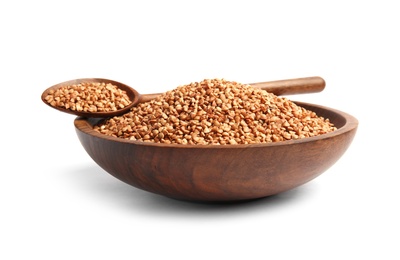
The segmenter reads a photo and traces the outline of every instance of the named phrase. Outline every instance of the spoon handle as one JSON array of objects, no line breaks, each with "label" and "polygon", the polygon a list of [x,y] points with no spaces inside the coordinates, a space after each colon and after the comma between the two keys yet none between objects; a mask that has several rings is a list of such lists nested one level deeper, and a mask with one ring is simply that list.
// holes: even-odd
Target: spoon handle
[{"label": "spoon handle", "polygon": [[140,94],[139,98],[138,103],[141,103],[149,101],[156,98],[164,93],[154,93],[152,94]]},{"label": "spoon handle", "polygon": [[272,81],[268,82],[252,83],[249,84],[255,87],[260,88],[276,95],[286,95],[301,94],[321,92],[325,87],[325,80],[320,77],[308,77],[304,78],[300,78],[284,80]]},{"label": "spoon handle", "polygon": [[[260,88],[276,95],[286,95],[301,94],[321,92],[325,87],[325,81],[320,77],[307,77],[305,78],[301,78],[282,80],[275,81],[254,83],[250,83],[253,87]],[[161,93],[154,94],[144,94],[140,95],[138,103],[140,103],[149,101],[161,95]]]}]

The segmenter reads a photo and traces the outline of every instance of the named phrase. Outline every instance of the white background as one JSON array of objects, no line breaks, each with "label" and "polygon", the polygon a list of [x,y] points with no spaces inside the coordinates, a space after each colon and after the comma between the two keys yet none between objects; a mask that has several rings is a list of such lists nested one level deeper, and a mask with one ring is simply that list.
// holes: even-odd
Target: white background
[{"label": "white background", "polygon": [[[0,33],[1,119],[0,232],[0,259],[366,259],[399,259],[400,224],[399,203],[399,107],[398,103],[400,46],[399,34],[400,16],[396,1],[197,1],[0,1]],[[359,129],[351,146],[337,163],[316,179],[294,190],[272,197],[240,204],[212,205],[177,201],[133,188],[112,177],[95,164],[80,144],[73,126],[74,116],[57,111],[44,105],[40,99],[43,89],[60,82],[81,77],[104,77],[129,84],[141,93],[163,92],[187,83],[215,77],[247,83],[321,75],[327,81],[326,89],[322,93],[292,96],[288,98],[333,107],[353,115],[360,121]]]}]

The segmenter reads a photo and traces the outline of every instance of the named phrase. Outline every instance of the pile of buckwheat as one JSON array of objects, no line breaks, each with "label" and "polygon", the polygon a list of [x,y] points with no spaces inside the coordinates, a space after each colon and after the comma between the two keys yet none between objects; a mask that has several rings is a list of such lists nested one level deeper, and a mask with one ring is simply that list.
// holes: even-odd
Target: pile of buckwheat
[{"label": "pile of buckwheat", "polygon": [[64,108],[80,112],[89,112],[93,113],[98,112],[109,112],[124,108],[131,103],[129,98],[125,91],[110,83],[98,82],[82,82],[82,83],[64,86],[55,90],[54,89],[50,89],[45,99],[51,106]]},{"label": "pile of buckwheat", "polygon": [[316,136],[337,130],[329,120],[318,116],[313,112],[299,106],[287,99],[254,87],[222,79],[207,79],[202,81],[180,86],[173,90],[165,93],[153,100],[139,104],[131,109],[131,111],[121,116],[115,116],[94,127],[96,131],[106,135],[138,141],[173,144],[199,144],[203,145],[248,144],[275,142]]}]

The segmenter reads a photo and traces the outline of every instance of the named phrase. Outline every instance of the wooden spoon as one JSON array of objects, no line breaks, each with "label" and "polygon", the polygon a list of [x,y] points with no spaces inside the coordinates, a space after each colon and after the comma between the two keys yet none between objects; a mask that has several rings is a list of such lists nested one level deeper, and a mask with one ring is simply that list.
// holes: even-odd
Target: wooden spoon
[{"label": "wooden spoon", "polygon": [[[53,108],[63,112],[89,118],[103,118],[110,117],[127,113],[132,107],[139,103],[145,102],[153,99],[162,94],[161,93],[151,94],[140,94],[134,89],[125,84],[113,80],[98,78],[82,78],[63,82],[52,86],[48,88],[42,93],[41,98],[43,102]],[[76,111],[57,106],[53,106],[45,100],[50,90],[55,90],[70,85],[82,83],[83,82],[87,82],[110,83],[125,91],[132,102],[127,106],[120,110],[108,112],[94,112]],[[276,95],[288,95],[297,94],[314,93],[322,91],[325,87],[325,81],[320,77],[308,77],[304,78],[300,78],[256,83],[249,84],[255,87],[260,88]]]}]

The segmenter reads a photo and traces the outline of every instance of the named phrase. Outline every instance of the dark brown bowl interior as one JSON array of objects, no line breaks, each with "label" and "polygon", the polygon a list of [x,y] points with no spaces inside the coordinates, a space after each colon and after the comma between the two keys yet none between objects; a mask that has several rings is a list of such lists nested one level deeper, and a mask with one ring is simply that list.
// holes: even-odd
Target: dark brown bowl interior
[{"label": "dark brown bowl interior", "polygon": [[90,119],[79,117],[74,121],[78,137],[84,148],[94,161],[106,171],[115,177],[135,187],[154,193],[177,199],[199,201],[234,201],[260,198],[286,191],[308,182],[324,172],[336,162],[345,152],[353,140],[358,124],[357,119],[350,115],[341,111],[321,106],[306,103],[296,102],[297,104],[315,112],[319,115],[329,119],[339,129],[328,134],[307,138],[274,143],[245,145],[180,145],[147,143],[106,136],[93,130],[93,125],[98,123],[100,119]]}]

